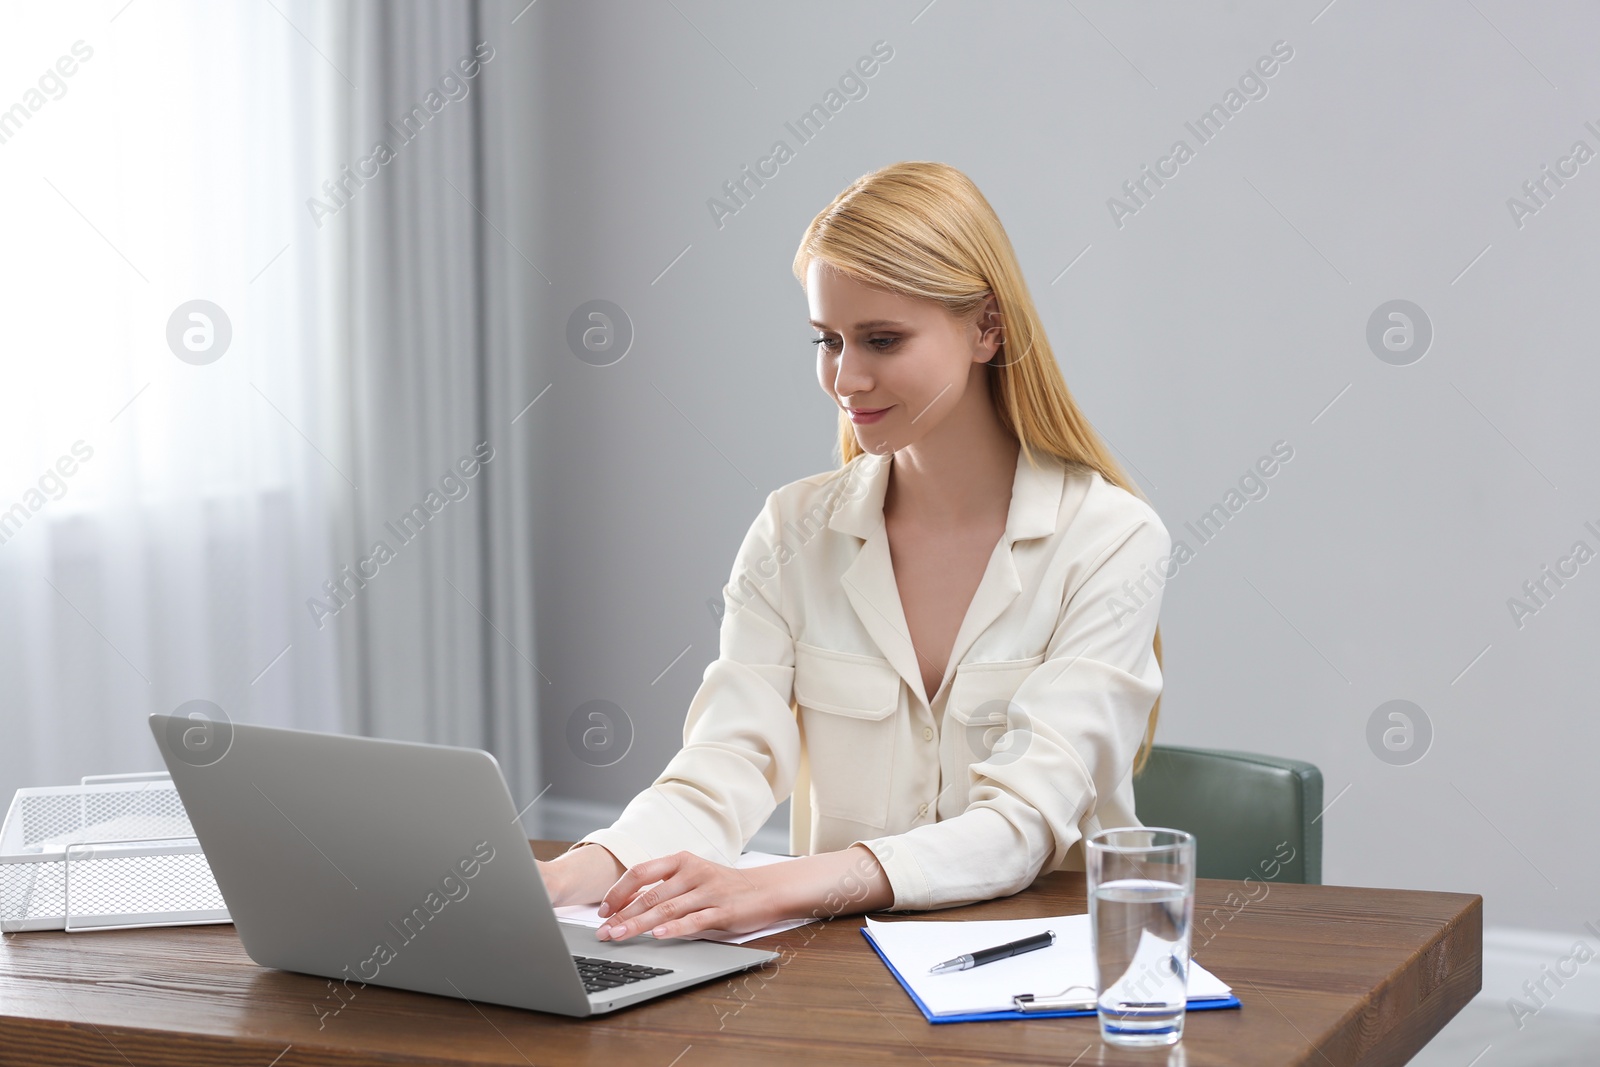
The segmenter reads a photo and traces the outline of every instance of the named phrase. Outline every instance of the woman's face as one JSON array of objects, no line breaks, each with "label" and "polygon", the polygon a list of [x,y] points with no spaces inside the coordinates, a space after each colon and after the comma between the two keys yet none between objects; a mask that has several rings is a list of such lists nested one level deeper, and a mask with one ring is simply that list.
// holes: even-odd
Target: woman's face
[{"label": "woman's face", "polygon": [[865,451],[885,456],[924,437],[965,404],[990,404],[981,364],[994,356],[1001,336],[997,326],[981,331],[976,321],[960,322],[935,301],[909,297],[872,287],[839,272],[818,258],[808,266],[806,287],[811,325],[817,329],[817,371],[822,390],[850,414],[859,444]]}]

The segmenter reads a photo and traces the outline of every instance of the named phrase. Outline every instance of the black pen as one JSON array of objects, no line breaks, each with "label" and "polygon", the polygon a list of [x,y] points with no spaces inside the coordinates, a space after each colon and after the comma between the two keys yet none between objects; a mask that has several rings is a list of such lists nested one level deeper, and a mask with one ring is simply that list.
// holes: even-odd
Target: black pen
[{"label": "black pen", "polygon": [[1053,929],[1039,934],[1013,942],[963,955],[931,967],[929,974],[937,974],[951,971],[967,969],[1054,945],[1055,937]]}]

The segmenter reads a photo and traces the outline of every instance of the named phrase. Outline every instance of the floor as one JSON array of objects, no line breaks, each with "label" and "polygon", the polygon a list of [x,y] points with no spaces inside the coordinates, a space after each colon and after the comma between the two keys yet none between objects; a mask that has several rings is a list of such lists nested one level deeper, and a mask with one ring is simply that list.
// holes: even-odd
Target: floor
[{"label": "floor", "polygon": [[1521,1030],[1504,1001],[1493,1001],[1480,997],[1469,1003],[1410,1063],[1410,1067],[1595,1067],[1600,1064],[1600,1018],[1587,1014],[1558,1013],[1553,1006],[1531,1017],[1523,1017]]}]

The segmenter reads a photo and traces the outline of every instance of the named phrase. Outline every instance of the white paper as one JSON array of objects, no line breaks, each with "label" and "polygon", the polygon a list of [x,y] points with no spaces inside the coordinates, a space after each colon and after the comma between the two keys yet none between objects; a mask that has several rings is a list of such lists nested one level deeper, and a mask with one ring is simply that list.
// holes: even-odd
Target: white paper
[{"label": "white paper", "polygon": [[140,814],[129,814],[98,822],[38,842],[24,850],[28,852],[62,852],[67,846],[86,842],[109,844],[126,840],[173,839],[196,840],[187,816],[164,816]]},{"label": "white paper", "polygon": [[[690,936],[691,939],[701,939],[733,944],[742,944],[755,939],[795,928],[818,920],[811,918],[795,918],[780,921],[757,931],[740,934],[708,930]],[[605,921],[598,916],[598,903],[589,905],[571,905],[558,907],[554,910],[559,919],[576,923],[598,929]],[[788,861],[795,858],[759,852],[748,852],[741,855],[734,866],[745,869]]]},{"label": "white paper", "polygon": [[[1089,914],[992,921],[866,921],[875,943],[912,990],[934,1016],[1014,1010],[1013,997],[1021,993],[1052,997],[1075,983],[1089,988],[1073,990],[1070,995],[1094,1000],[1095,971]],[[934,975],[927,973],[932,966],[964,954],[1024,938],[1052,929],[1057,936],[1053,946],[965,970]],[[1189,1000],[1225,998],[1232,994],[1231,988],[1191,959],[1187,973]]]}]

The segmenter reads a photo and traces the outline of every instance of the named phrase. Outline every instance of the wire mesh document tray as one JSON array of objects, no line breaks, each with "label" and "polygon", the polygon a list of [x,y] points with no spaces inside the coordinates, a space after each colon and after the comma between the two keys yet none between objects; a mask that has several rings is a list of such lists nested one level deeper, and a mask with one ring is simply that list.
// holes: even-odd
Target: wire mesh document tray
[{"label": "wire mesh document tray", "polygon": [[73,931],[227,922],[231,919],[177,792],[167,773],[89,776],[77,786],[18,789],[0,832],[0,931],[62,930]]}]

